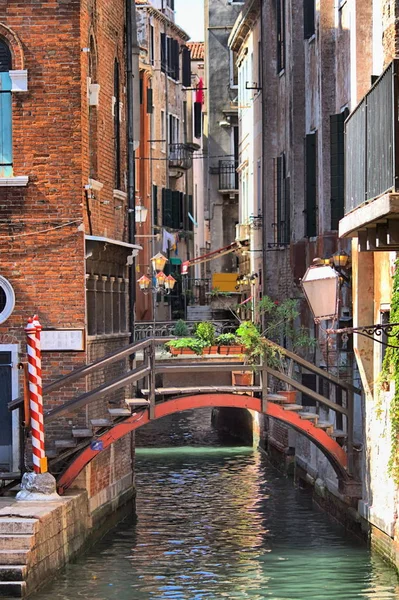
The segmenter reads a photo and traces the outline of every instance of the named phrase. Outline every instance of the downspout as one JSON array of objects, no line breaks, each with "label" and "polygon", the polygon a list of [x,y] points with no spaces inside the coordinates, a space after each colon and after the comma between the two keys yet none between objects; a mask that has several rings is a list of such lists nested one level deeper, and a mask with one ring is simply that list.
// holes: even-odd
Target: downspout
[{"label": "downspout", "polygon": [[[263,242],[262,287],[263,295],[267,295],[267,279],[266,275],[267,255],[267,211],[267,204],[265,194],[265,178],[266,170],[265,166],[266,146],[265,125],[266,127],[265,110],[265,87],[264,82],[266,81],[265,72],[265,67],[266,61],[262,61],[262,103],[262,116],[261,120],[262,134],[262,168],[261,187],[262,209],[262,232]],[[261,33],[261,41],[262,57],[264,53],[265,33],[264,18],[263,1],[261,0],[260,5]],[[261,325],[264,329],[264,324]]]},{"label": "downspout", "polygon": [[[126,52],[127,88],[127,184],[128,206],[128,229],[129,243],[134,244],[135,242],[136,225],[135,214],[135,151],[138,145],[135,139],[135,113],[136,113],[134,88],[135,84],[134,79],[133,56],[138,54],[136,16],[134,0],[126,0]],[[135,269],[135,258],[129,268],[129,321],[130,343],[134,342],[135,324],[135,310],[136,292]]]}]

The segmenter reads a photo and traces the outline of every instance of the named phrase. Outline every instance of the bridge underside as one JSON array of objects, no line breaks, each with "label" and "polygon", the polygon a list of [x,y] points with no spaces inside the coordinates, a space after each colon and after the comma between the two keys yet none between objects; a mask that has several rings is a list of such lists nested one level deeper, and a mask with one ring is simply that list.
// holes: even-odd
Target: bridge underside
[{"label": "bridge underside", "polygon": [[[340,480],[345,481],[350,479],[346,470],[347,464],[347,454],[338,443],[327,435],[324,430],[316,428],[311,422],[302,420],[296,413],[284,411],[283,407],[268,401],[266,414],[289,425],[309,439],[323,452],[330,462]],[[247,395],[231,394],[205,394],[175,398],[155,405],[155,420],[183,411],[209,407],[221,407],[242,408],[262,413],[261,400]],[[59,478],[58,487],[61,494],[70,487],[73,482],[86,465],[90,463],[96,456],[109,447],[115,442],[131,432],[150,423],[149,409],[134,415],[117,424],[103,435],[96,438],[96,442],[102,442],[100,450],[94,450],[90,447],[86,448],[71,464]]]}]

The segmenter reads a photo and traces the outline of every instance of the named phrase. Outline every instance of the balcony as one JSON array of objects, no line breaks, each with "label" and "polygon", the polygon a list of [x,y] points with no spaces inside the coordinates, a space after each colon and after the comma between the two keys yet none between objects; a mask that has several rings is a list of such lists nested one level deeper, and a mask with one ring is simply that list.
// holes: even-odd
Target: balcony
[{"label": "balcony", "polygon": [[339,224],[339,237],[359,237],[359,250],[365,251],[392,250],[399,248],[399,228],[396,219],[399,208],[399,123],[398,90],[399,60],[394,60],[347,119],[345,130],[345,215]]},{"label": "balcony", "polygon": [[200,148],[197,144],[178,143],[178,144],[169,144],[169,167],[170,171],[169,175],[172,177],[179,178],[187,171],[193,167],[193,153]]},{"label": "balcony", "polygon": [[233,160],[220,160],[218,174],[219,172],[219,185],[218,189],[220,193],[238,193],[239,187],[237,168],[238,166],[238,162]]}]

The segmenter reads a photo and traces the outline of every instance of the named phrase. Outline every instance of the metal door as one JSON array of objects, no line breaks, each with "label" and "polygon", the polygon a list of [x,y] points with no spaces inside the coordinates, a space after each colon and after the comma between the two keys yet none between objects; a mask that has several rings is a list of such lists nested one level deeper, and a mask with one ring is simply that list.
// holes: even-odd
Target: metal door
[{"label": "metal door", "polygon": [[12,448],[12,416],[7,406],[12,399],[12,354],[8,351],[0,351],[0,470],[11,470]]}]

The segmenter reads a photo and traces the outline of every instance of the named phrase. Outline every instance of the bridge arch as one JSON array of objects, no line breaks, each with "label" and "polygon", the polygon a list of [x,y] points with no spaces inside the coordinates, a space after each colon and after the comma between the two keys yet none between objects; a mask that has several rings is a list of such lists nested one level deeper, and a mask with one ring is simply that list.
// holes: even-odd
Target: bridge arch
[{"label": "bridge arch", "polygon": [[[289,425],[313,442],[326,456],[341,481],[347,481],[349,477],[346,469],[347,465],[347,455],[341,446],[324,431],[315,427],[311,422],[303,420],[294,412],[286,411],[278,404],[268,402],[265,414]],[[245,408],[262,414],[262,407],[261,400],[244,394],[218,393],[211,394],[207,393],[174,398],[155,405],[155,420],[183,411],[208,407]],[[71,485],[86,465],[115,442],[133,431],[142,427],[150,422],[149,409],[145,409],[145,413],[132,415],[118,424],[95,440],[102,443],[101,448],[96,450],[91,447],[86,448],[74,460],[59,478],[58,485],[59,494],[63,494]]]}]

